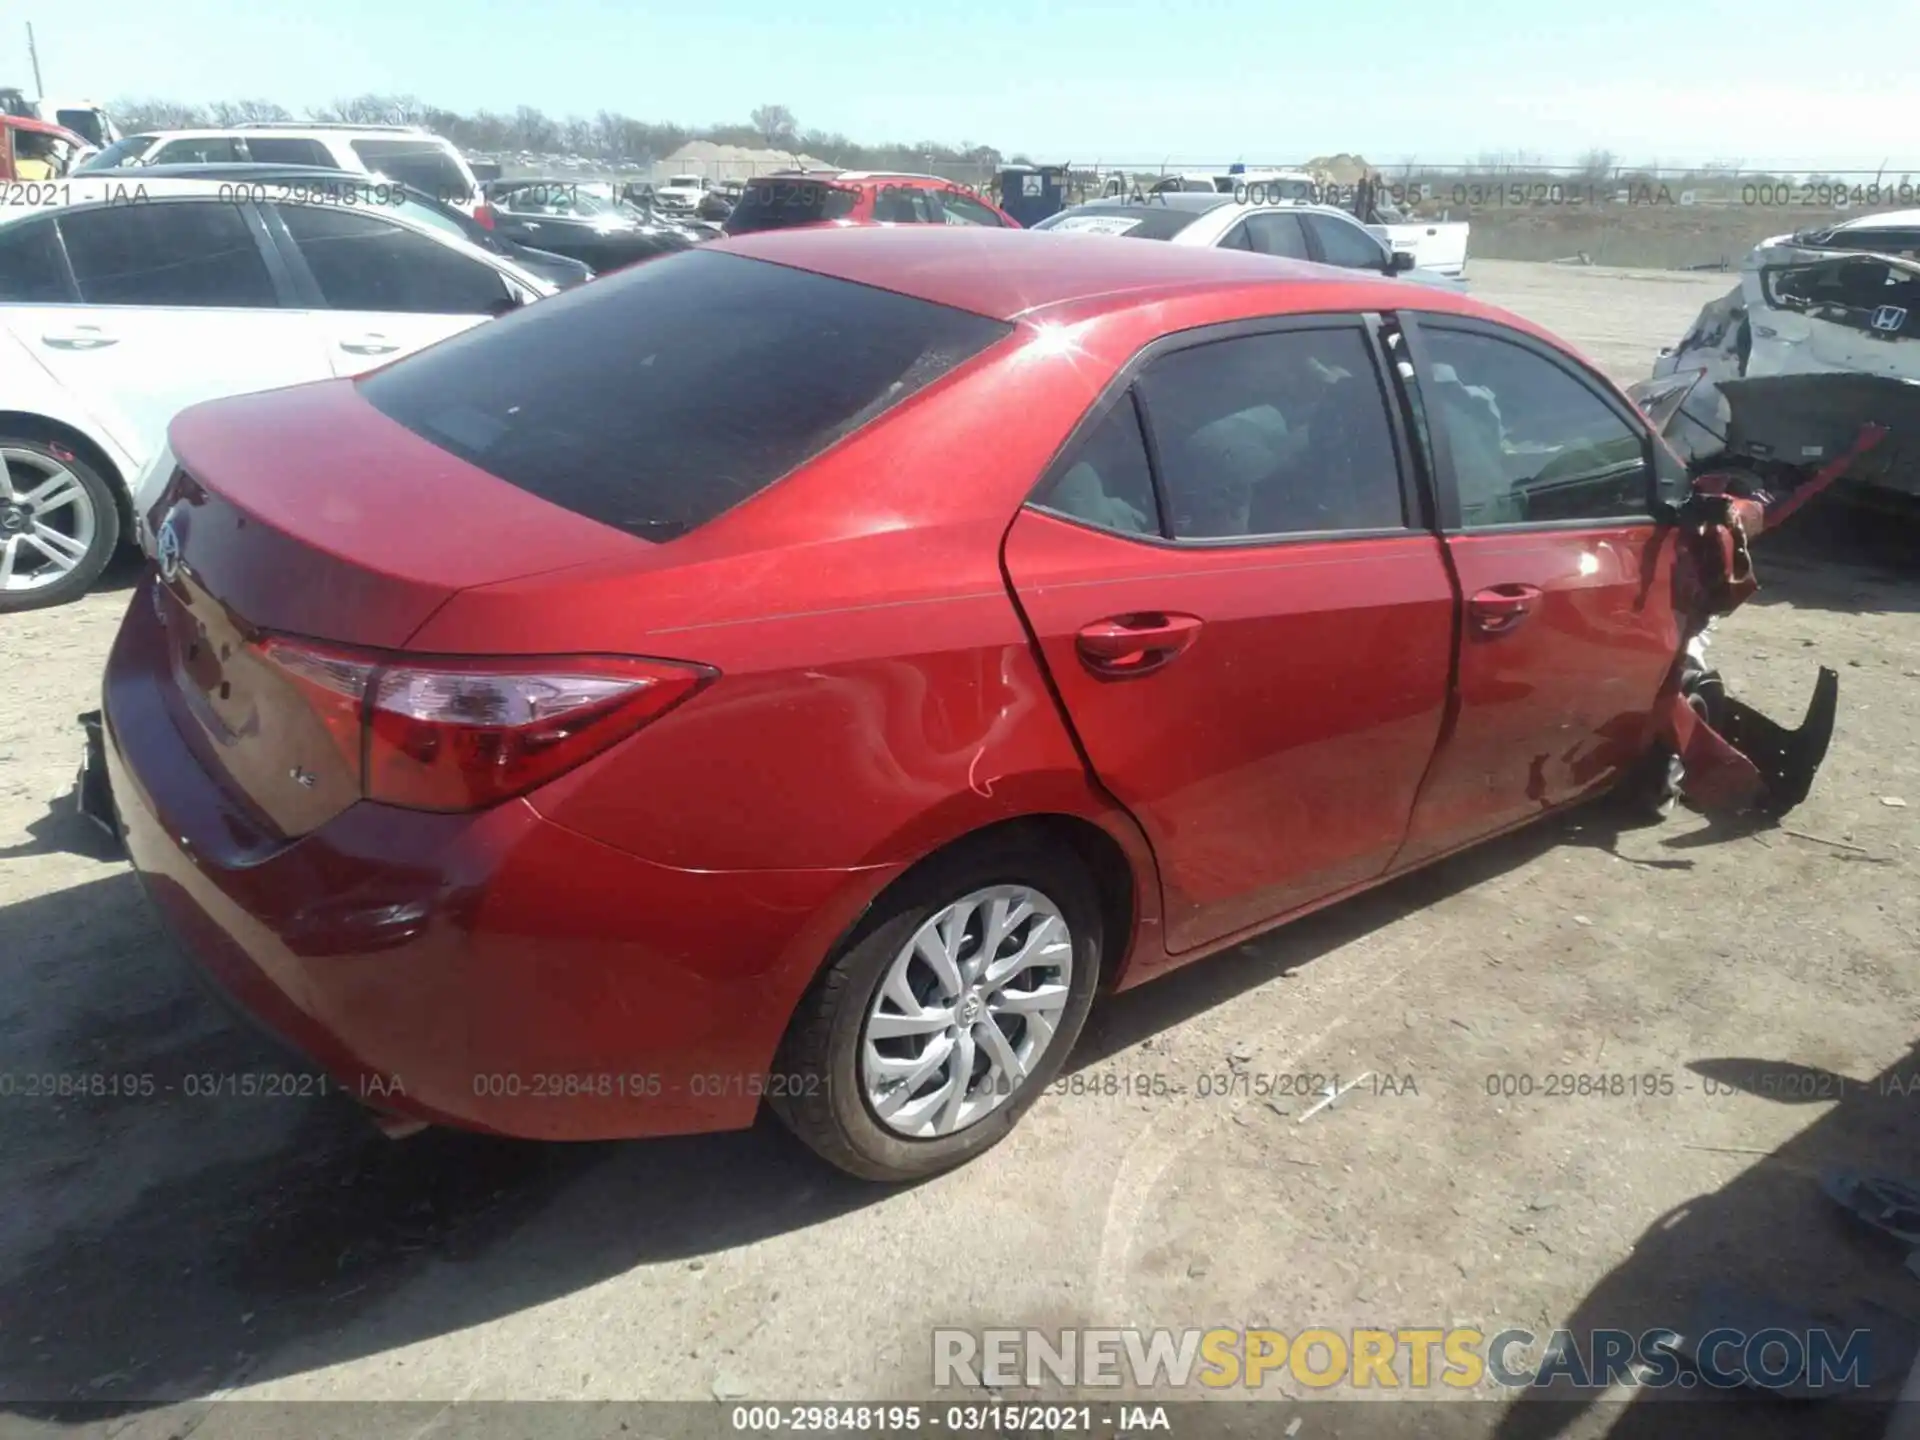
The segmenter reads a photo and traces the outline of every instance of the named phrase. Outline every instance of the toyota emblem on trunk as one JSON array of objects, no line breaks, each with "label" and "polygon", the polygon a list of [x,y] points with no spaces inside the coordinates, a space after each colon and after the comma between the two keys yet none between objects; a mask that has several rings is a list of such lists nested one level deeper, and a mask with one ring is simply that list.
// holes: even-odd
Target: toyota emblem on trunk
[{"label": "toyota emblem on trunk", "polygon": [[177,578],[181,568],[181,542],[174,516],[171,512],[160,527],[156,537],[155,554],[157,567],[162,580],[170,582]]}]

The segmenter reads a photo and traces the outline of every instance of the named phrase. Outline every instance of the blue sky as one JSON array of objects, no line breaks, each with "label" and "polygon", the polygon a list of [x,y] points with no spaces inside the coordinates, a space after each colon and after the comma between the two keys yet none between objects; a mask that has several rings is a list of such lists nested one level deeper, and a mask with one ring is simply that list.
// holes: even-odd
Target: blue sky
[{"label": "blue sky", "polygon": [[31,88],[23,21],[34,20],[48,93],[101,99],[140,94],[194,101],[264,97],[295,109],[365,92],[405,93],[458,110],[535,105],[558,117],[604,109],[690,124],[742,119],[760,102],[785,103],[801,123],[868,140],[963,140],[1067,162],[1285,161],[1346,149],[1377,163],[1467,161],[1514,150],[1562,161],[1605,148],[1627,163],[1741,159],[1751,166],[1920,166],[1920,136],[1901,86],[1920,35],[1920,6],[1876,6],[1869,27],[1839,24],[1826,44],[1806,0],[1584,6],[1574,12],[1537,0],[1482,0],[1474,5],[1238,0],[1097,4],[1082,0],[978,0],[920,5],[864,0],[810,8],[771,0],[704,0],[671,8],[557,0],[520,10],[456,0],[165,0],[27,0],[0,23],[0,82]]}]

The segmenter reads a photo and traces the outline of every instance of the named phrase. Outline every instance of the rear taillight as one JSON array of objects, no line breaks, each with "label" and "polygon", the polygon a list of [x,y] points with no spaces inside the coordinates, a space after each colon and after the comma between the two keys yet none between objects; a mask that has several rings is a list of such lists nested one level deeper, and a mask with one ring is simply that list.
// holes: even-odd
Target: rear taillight
[{"label": "rear taillight", "polygon": [[667,712],[716,676],[709,667],[660,660],[597,656],[472,658],[377,656],[273,636],[256,644],[257,653],[294,685],[323,724],[372,801],[435,812],[479,809],[532,789],[571,769]]},{"label": "rear taillight", "polygon": [[485,230],[490,231],[495,229],[496,215],[491,205],[483,201],[477,204],[473,213],[473,218],[478,225]]}]

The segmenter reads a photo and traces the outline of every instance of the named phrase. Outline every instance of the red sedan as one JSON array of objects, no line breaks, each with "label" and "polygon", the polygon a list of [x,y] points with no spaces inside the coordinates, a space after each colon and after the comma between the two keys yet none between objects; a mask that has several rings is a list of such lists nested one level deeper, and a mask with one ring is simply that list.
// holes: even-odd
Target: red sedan
[{"label": "red sedan", "polygon": [[558,1140],[742,1128],[764,1100],[827,1159],[868,1178],[907,1179],[963,1162],[1004,1135],[1065,1061],[1098,990],[1125,988],[1631,777],[1669,795],[1685,757],[1751,802],[1810,778],[1807,749],[1750,763],[1722,737],[1733,701],[1705,700],[1686,643],[1744,581],[1714,543],[1755,501],[1687,498],[1689,477],[1638,409],[1578,357],[1524,321],[1458,295],[1248,254],[988,230],[901,227],[756,235],[653,262],[538,304],[366,376],[204,404],[171,427],[179,469],[149,516],[156,564],[128,610],[105,673],[102,758],[117,825],[157,907],[223,988],[403,1129],[424,1122]]}]

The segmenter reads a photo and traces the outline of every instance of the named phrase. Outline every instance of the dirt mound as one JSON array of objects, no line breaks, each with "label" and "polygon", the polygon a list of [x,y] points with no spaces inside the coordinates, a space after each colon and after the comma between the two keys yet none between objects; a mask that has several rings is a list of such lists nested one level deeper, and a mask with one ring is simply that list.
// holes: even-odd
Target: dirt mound
[{"label": "dirt mound", "polygon": [[1316,158],[1308,162],[1307,168],[1313,172],[1326,174],[1335,183],[1345,185],[1356,184],[1374,170],[1362,156],[1342,152],[1334,155]]}]

